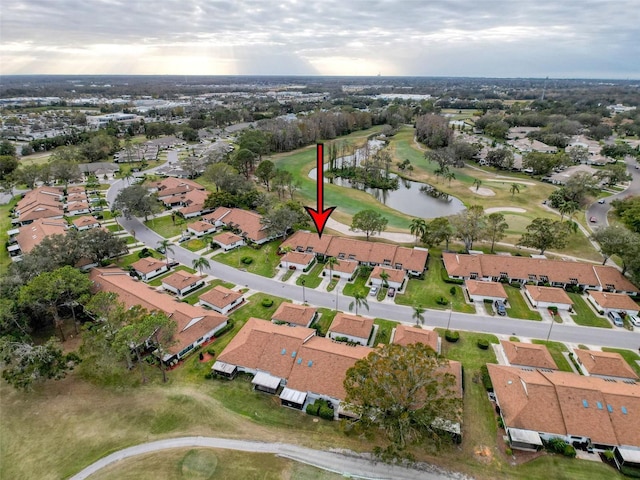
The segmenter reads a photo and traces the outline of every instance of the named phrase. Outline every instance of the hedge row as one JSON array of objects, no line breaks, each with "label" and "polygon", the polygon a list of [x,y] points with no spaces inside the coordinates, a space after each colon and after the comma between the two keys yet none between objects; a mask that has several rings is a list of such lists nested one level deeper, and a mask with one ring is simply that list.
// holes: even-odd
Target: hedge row
[{"label": "hedge row", "polygon": [[328,402],[324,400],[319,399],[312,403],[307,405],[306,409],[306,413],[310,415],[317,416],[326,420],[334,420],[334,409],[330,408]]}]

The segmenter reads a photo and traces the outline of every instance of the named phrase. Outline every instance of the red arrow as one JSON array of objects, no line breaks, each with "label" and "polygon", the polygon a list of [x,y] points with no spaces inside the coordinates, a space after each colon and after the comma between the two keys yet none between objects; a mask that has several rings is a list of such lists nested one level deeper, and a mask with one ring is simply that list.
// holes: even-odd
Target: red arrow
[{"label": "red arrow", "polygon": [[324,175],[323,168],[324,164],[323,159],[323,144],[317,144],[317,207],[316,209],[306,206],[304,207],[311,217],[318,231],[319,238],[321,238],[326,222],[333,211],[336,207],[330,207],[325,210],[324,207]]}]

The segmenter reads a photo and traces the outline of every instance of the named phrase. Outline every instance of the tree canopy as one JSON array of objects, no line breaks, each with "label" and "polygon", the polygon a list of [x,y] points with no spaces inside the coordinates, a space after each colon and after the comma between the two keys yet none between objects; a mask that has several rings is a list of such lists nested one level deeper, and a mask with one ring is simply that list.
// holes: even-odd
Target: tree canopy
[{"label": "tree canopy", "polygon": [[361,231],[365,233],[367,241],[371,235],[375,235],[384,231],[386,228],[388,221],[384,216],[374,210],[368,209],[367,210],[363,210],[357,213],[353,216],[350,230],[356,232]]},{"label": "tree canopy", "polygon": [[419,343],[406,346],[391,344],[375,350],[365,358],[357,361],[354,366],[347,371],[344,386],[346,393],[346,407],[361,417],[357,424],[365,430],[383,430],[388,445],[376,448],[376,453],[390,459],[409,456],[406,449],[413,444],[430,442],[436,448],[449,438],[448,434],[438,427],[444,421],[458,421],[461,409],[461,402],[456,391],[456,378],[446,370],[448,361],[437,355],[430,347]]},{"label": "tree canopy", "polygon": [[523,234],[517,245],[539,249],[542,255],[548,248],[555,248],[560,249],[565,247],[567,243],[568,230],[566,224],[560,221],[556,221],[546,218],[536,218],[526,228],[526,233]]}]

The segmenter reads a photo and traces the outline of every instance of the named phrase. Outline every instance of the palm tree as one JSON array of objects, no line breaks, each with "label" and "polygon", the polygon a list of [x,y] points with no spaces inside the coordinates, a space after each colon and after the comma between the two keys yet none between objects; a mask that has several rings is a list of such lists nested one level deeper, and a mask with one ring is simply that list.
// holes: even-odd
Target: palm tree
[{"label": "palm tree", "polygon": [[382,281],[384,289],[388,287],[388,281],[389,275],[386,271],[382,270],[380,274],[380,277]]},{"label": "palm tree", "polygon": [[127,183],[129,185],[131,180],[134,176],[131,170],[127,170],[122,176],[122,177]]},{"label": "palm tree", "polygon": [[416,320],[416,325],[423,325],[425,320],[424,314],[425,310],[421,305],[418,305],[413,307],[414,312],[412,318]]},{"label": "palm tree", "polygon": [[202,269],[205,268],[210,268],[210,263],[207,258],[203,257],[199,257],[192,260],[192,265],[194,269],[198,269],[200,273],[201,277],[202,275]]},{"label": "palm tree", "polygon": [[163,239],[157,243],[157,249],[163,249],[164,253],[166,259],[167,267],[169,267],[169,258],[168,254],[169,252],[173,253],[174,252],[173,245],[168,239]]},{"label": "palm tree", "polygon": [[423,238],[424,234],[426,233],[427,227],[427,223],[424,219],[420,218],[414,218],[410,224],[410,233],[416,237],[416,244],[418,243],[419,239]]},{"label": "palm tree", "polygon": [[455,173],[450,171],[447,171],[443,176],[444,179],[448,180],[449,185],[450,185],[452,180],[455,179]]},{"label": "palm tree", "polygon": [[334,266],[339,264],[339,260],[335,257],[332,256],[328,257],[326,261],[326,265],[329,267],[330,273],[330,281],[331,281],[333,277],[332,272],[333,274],[333,268]]},{"label": "palm tree", "polygon": [[516,193],[520,193],[520,189],[519,184],[515,183],[512,183],[510,189],[510,193],[512,194],[512,198],[515,194]]},{"label": "palm tree", "polygon": [[360,290],[355,291],[353,297],[354,295],[354,299],[349,305],[349,311],[351,311],[355,308],[355,315],[358,315],[358,306],[364,306],[368,312],[369,306],[366,297],[366,293],[362,289],[358,289]]},{"label": "palm tree", "polygon": [[203,234],[202,240],[205,244],[206,247],[211,248],[212,242],[212,238],[213,238],[211,234],[205,234],[204,236]]},{"label": "palm tree", "polygon": [[475,179],[472,185],[476,187],[476,192],[478,191],[482,182],[480,179]]}]

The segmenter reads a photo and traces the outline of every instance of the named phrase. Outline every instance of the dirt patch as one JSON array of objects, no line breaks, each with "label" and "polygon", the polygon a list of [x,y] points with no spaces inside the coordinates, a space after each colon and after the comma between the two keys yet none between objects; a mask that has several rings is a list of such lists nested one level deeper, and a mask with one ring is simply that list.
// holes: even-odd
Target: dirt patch
[{"label": "dirt patch", "polygon": [[469,187],[469,190],[478,195],[487,197],[494,196],[495,196],[495,192],[493,190],[486,188],[478,188],[471,186],[473,187]]},{"label": "dirt patch", "polygon": [[477,461],[484,463],[491,463],[493,456],[490,447],[481,445],[474,448],[474,456]]}]

